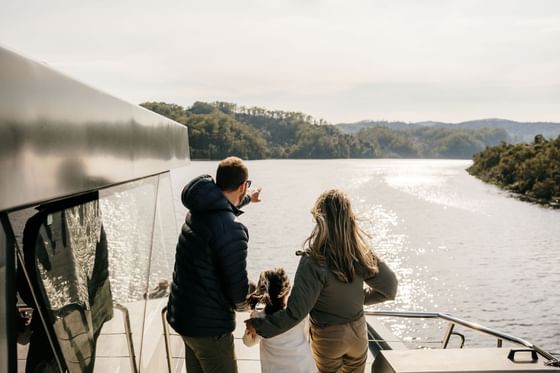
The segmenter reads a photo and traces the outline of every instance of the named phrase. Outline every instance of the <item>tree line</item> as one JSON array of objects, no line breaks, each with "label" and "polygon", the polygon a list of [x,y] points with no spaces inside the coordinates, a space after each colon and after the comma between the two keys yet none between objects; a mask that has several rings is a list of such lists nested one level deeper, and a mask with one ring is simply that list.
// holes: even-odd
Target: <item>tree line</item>
[{"label": "tree line", "polygon": [[438,158],[469,159],[475,154],[486,148],[508,140],[508,133],[502,129],[492,129],[486,128],[474,129],[434,128],[430,127],[395,129],[384,127],[365,128],[354,134],[344,133],[335,126],[306,114],[297,112],[275,111],[257,107],[247,107],[225,102],[195,102],[192,106],[185,108],[179,105],[162,102],[144,102],[142,106],[185,125],[189,128],[189,143],[192,159],[220,159],[230,155],[236,155],[246,159],[290,158],[301,159],[309,158],[318,159],[349,158]]},{"label": "tree line", "polygon": [[502,144],[494,147],[488,148],[474,156],[474,164],[466,171],[482,180],[499,186],[507,190],[517,193],[525,199],[550,205],[556,207],[560,207],[560,135],[555,139],[547,139],[540,135],[536,135],[533,144]]}]

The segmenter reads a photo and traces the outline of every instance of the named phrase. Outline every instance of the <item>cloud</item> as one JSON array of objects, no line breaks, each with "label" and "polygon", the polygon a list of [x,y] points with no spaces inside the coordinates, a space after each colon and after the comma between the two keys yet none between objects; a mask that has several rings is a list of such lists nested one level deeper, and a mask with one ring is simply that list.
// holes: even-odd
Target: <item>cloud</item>
[{"label": "cloud", "polygon": [[[195,100],[242,100],[241,104],[304,111],[334,122],[359,115],[399,117],[399,113],[445,116],[479,114],[474,104],[484,106],[484,112],[490,112],[493,104],[500,113],[510,105],[512,113],[540,102],[538,115],[558,120],[558,111],[547,107],[558,102],[560,51],[560,2],[551,0],[520,1],[512,0],[399,0],[350,0],[343,3],[333,0],[288,0],[275,2],[210,0],[202,2],[171,0],[161,2],[109,0],[77,4],[68,0],[49,2],[23,0],[6,4],[0,17],[0,32],[6,45],[42,61],[72,76],[131,101],[168,100],[186,105]],[[384,103],[372,109],[371,101]]]}]

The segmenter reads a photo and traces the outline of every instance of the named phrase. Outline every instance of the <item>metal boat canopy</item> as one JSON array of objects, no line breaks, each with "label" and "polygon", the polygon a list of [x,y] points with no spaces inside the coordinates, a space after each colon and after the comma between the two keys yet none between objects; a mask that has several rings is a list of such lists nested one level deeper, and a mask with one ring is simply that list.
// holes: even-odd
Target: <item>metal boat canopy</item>
[{"label": "metal boat canopy", "polygon": [[90,87],[53,70],[44,64],[33,61],[0,47],[0,211],[11,210],[48,200],[96,189],[160,173],[187,164],[189,159],[187,128],[174,121]]}]

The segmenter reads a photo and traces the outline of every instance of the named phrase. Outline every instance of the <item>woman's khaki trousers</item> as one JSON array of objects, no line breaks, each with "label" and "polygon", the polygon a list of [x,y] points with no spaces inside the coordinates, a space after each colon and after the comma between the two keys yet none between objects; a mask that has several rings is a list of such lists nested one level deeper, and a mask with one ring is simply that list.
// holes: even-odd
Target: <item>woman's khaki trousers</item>
[{"label": "woman's khaki trousers", "polygon": [[331,373],[340,372],[347,373],[354,372],[363,373],[365,369],[368,348],[367,339],[367,333],[365,317],[362,317],[355,321],[340,325],[333,325],[325,327],[319,327],[311,325],[311,347],[314,360],[320,373]]}]

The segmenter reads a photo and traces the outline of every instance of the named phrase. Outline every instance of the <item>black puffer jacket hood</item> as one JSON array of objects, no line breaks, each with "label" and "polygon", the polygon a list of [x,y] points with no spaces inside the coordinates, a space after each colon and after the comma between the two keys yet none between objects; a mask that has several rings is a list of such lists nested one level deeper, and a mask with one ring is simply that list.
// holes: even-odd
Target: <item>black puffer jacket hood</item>
[{"label": "black puffer jacket hood", "polygon": [[201,212],[206,212],[224,210],[231,210],[237,217],[243,212],[231,204],[225,197],[222,191],[215,183],[213,179],[210,175],[203,175],[194,179],[183,189],[181,197],[183,205],[189,209],[192,213]]}]

